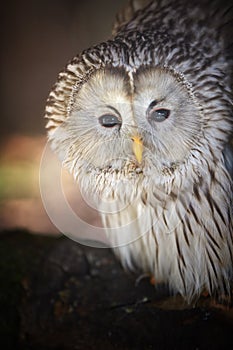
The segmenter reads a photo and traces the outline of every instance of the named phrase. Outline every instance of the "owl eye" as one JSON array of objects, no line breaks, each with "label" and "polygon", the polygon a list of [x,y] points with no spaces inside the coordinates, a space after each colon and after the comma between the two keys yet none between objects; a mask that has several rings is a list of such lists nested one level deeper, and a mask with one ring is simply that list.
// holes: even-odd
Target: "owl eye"
[{"label": "owl eye", "polygon": [[119,118],[114,115],[108,114],[106,114],[99,117],[99,121],[102,126],[109,128],[113,127],[117,125],[121,125],[121,120],[120,122]]},{"label": "owl eye", "polygon": [[162,109],[157,108],[159,109],[154,109],[148,113],[148,116],[149,120],[157,122],[162,122],[166,120],[169,116],[170,114],[170,110],[161,108]]}]

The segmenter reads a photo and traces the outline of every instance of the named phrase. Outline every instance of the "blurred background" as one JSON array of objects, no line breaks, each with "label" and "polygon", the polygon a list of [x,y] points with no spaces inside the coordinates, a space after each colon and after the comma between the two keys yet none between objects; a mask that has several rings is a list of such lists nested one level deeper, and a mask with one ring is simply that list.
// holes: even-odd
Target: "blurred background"
[{"label": "blurred background", "polygon": [[[2,5],[1,12],[2,16],[1,23],[2,42],[1,47],[1,100],[0,157],[0,229],[22,228],[39,233],[60,233],[50,221],[42,204],[39,186],[39,172],[41,156],[46,143],[44,112],[45,105],[48,94],[60,71],[72,57],[79,53],[84,49],[107,39],[111,36],[111,29],[117,12],[125,4],[124,0],[28,0],[17,1],[13,0]],[[82,202],[81,209],[83,215],[87,217],[92,215]],[[93,220],[97,220],[93,215]]]},{"label": "blurred background", "polygon": [[[137,280],[135,275],[124,272],[109,250],[92,248],[77,244],[64,236],[56,237],[62,234],[52,223],[43,205],[39,184],[40,170],[43,169],[44,197],[57,205],[56,214],[62,212],[54,179],[54,171],[57,165],[52,155],[47,154],[44,112],[47,96],[59,73],[71,58],[85,49],[111,37],[111,29],[117,12],[128,0],[12,0],[1,3],[1,86],[0,169],[0,324],[0,344],[4,350],[20,349],[29,350],[119,349],[233,349],[232,332],[233,308],[227,314],[221,305],[214,308],[212,303],[208,308],[208,298],[202,299],[200,307],[186,306],[183,299],[168,298],[167,291],[159,287],[156,293],[154,287],[143,274]],[[73,210],[78,212],[78,217],[93,224],[95,231],[100,224],[96,211],[86,205],[70,176],[64,172],[61,177],[64,184],[65,193]],[[45,149],[48,157],[41,158]],[[62,220],[66,224],[68,219],[63,215]],[[41,159],[46,160],[41,167]]]}]

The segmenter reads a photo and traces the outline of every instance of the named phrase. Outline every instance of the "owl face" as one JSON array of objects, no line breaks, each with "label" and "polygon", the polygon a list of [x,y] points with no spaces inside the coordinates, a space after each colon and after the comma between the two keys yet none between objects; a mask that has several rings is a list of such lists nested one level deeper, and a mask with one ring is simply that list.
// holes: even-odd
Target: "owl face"
[{"label": "owl face", "polygon": [[67,165],[76,174],[81,167],[87,171],[116,172],[122,174],[131,170],[145,175],[151,172],[155,175],[159,175],[166,170],[176,167],[185,162],[195,144],[201,131],[201,122],[198,108],[189,93],[184,83],[169,71],[158,69],[142,68],[134,73],[129,73],[119,68],[108,68],[96,71],[88,81],[84,83],[74,97],[74,104],[71,114],[61,126],[61,131],[65,153],[65,159],[69,159]]}]

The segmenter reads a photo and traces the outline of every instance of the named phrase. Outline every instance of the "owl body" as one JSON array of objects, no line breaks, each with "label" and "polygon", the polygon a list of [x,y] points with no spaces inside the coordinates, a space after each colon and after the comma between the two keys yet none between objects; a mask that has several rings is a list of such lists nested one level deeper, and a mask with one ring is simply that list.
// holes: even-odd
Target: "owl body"
[{"label": "owl body", "polygon": [[232,138],[233,128],[232,105],[232,36],[230,31],[232,27],[232,10],[227,4],[223,6],[220,1],[195,1],[191,3],[184,1],[161,0],[157,1],[132,1],[126,11],[119,15],[115,26],[113,39],[86,50],[80,55],[75,57],[60,74],[58,80],[49,96],[46,107],[47,127],[52,147],[60,156],[64,164],[74,176],[80,187],[93,201],[98,208],[110,243],[125,268],[136,269],[153,274],[156,281],[168,284],[171,290],[190,300],[205,289],[210,293],[229,293],[233,258],[233,182],[232,175],[233,159]]}]

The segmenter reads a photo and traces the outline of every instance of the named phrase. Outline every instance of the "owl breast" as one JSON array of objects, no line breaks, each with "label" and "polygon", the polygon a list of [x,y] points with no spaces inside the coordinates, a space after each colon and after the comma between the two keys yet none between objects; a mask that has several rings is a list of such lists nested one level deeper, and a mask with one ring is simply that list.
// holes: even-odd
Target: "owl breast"
[{"label": "owl breast", "polygon": [[[219,180],[227,177],[224,169],[220,166],[218,179],[211,186],[215,196],[210,193],[205,180],[205,172],[200,169],[198,175],[192,170],[193,174],[189,174],[191,167],[183,169],[184,179],[176,181],[176,174],[172,177],[167,175],[167,182],[159,186],[151,183],[143,184],[139,182],[132,192],[124,191],[124,197],[120,198],[113,191],[110,205],[106,204],[106,197],[104,201],[104,210],[101,212],[102,202],[98,202],[103,222],[106,228],[109,241],[125,268],[145,272],[155,276],[157,282],[166,283],[172,291],[179,293],[189,300],[198,295],[205,289],[212,293],[217,290],[223,294],[229,293],[229,277],[231,273],[232,249],[232,215],[230,211],[225,210],[230,203],[226,189],[231,190],[230,186],[226,184],[225,190]],[[221,209],[218,203],[225,203],[226,207]]]}]

